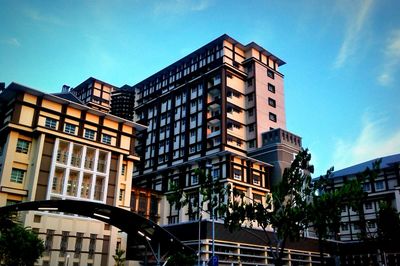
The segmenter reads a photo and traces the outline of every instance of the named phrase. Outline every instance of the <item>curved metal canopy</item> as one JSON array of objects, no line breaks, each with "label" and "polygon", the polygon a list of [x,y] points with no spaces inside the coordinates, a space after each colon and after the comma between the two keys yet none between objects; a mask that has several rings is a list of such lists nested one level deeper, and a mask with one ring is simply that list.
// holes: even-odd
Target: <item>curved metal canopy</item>
[{"label": "curved metal canopy", "polygon": [[[147,257],[150,253],[140,254],[144,248],[149,247],[155,260],[159,263],[164,260],[170,254],[178,252],[191,254],[195,253],[192,249],[186,246],[174,236],[166,230],[155,223],[135,213],[116,207],[100,203],[86,201],[72,200],[46,200],[42,201],[24,202],[6,206],[0,208],[0,215],[10,212],[17,211],[28,211],[30,210],[63,212],[80,215],[96,219],[116,227],[128,234],[128,245],[126,255],[126,260],[139,259],[143,256]],[[157,250],[157,254],[153,251]]]}]

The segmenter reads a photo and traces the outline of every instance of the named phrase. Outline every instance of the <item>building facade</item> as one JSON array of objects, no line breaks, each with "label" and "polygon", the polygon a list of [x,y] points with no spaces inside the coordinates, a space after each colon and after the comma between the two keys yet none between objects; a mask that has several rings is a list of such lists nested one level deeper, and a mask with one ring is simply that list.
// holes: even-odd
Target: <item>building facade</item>
[{"label": "building facade", "polygon": [[[1,150],[0,161],[0,206],[26,201],[75,199],[102,203],[130,210],[131,205],[132,173],[135,162],[139,160],[134,150],[136,132],[144,129],[144,127],[82,104],[73,94],[66,92],[54,95],[44,93],[12,82],[0,95]],[[116,248],[125,243],[124,236],[114,227],[99,221],[71,214],[43,211],[20,212],[20,218],[25,226],[31,227],[44,240],[46,251],[37,265],[113,265],[113,256]]]},{"label": "building facade", "polygon": [[[381,202],[387,203],[399,212],[400,208],[400,154],[397,154],[381,158],[380,170],[377,176],[374,180],[370,180],[368,176],[363,182],[363,190],[367,193],[367,197],[364,199],[363,206],[363,215],[365,220],[367,237],[374,238],[377,236],[377,219]],[[342,214],[340,236],[340,240],[345,242],[360,241],[359,237],[361,230],[360,215],[351,208],[347,206],[342,209]],[[343,169],[334,172],[332,176],[334,183],[334,187],[341,187],[345,181],[357,178],[367,167],[372,169],[374,160],[366,162]]]},{"label": "building facade", "polygon": [[[283,75],[278,68],[284,64],[282,60],[255,43],[244,45],[225,34],[137,84],[132,86],[135,96],[135,122],[148,126],[137,146],[137,151],[141,158],[134,171],[134,184],[169,195],[171,182],[177,184],[187,192],[191,200],[198,198],[199,179],[195,172],[198,168],[206,170],[219,183],[242,191],[250,200],[263,201],[271,188],[271,183],[280,178],[285,167],[289,165],[301,148],[301,138],[286,131],[286,117],[285,112]],[[204,263],[211,259],[212,241],[211,217],[209,212],[190,204],[179,210],[171,205],[164,199],[161,204],[160,224],[177,235],[196,250],[200,249],[199,263]],[[215,250],[220,259],[220,265],[263,265],[271,263],[271,258],[264,243],[259,242],[249,235],[240,239],[240,234],[231,234],[223,231],[223,217],[219,217],[215,233]],[[284,259],[312,264],[318,258],[317,247],[310,245],[289,245]],[[260,234],[255,228],[253,234]]]}]

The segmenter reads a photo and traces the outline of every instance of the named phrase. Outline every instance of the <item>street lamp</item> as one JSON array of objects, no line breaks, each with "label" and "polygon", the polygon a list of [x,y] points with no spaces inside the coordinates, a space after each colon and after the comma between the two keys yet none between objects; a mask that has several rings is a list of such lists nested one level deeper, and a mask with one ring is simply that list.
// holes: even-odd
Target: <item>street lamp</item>
[{"label": "street lamp", "polygon": [[[212,227],[212,259],[214,259],[215,253],[215,210],[217,206],[213,206],[211,211]],[[206,164],[205,166],[208,171],[209,177],[211,177],[211,173],[212,165],[210,164]],[[210,201],[214,200],[213,199],[214,193],[214,180],[212,180],[212,195]]]}]

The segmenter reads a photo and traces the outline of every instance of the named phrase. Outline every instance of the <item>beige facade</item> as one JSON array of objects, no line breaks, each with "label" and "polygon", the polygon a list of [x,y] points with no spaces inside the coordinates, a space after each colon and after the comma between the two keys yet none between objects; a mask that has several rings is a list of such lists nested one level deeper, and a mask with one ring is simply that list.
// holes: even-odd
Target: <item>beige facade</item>
[{"label": "beige facade", "polygon": [[[66,94],[50,95],[13,83],[0,94],[2,119],[1,123],[0,190],[0,206],[20,202],[55,199],[59,200],[68,199],[91,201],[129,209],[132,183],[132,171],[135,163],[139,158],[134,152],[135,132],[144,128],[136,124],[87,107],[71,100]],[[19,214],[23,223],[39,233],[40,237],[45,241],[46,252],[37,265],[64,265],[68,261],[69,265],[114,265],[112,256],[117,246],[125,247],[124,237],[118,229],[99,221],[71,214],[42,211],[30,211]]]}]

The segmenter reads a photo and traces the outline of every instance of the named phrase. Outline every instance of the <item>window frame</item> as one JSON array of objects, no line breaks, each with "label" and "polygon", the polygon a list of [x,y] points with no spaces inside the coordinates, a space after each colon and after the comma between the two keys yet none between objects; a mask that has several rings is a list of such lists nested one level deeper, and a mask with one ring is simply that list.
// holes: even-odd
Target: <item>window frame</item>
[{"label": "window frame", "polygon": [[76,130],[77,126],[73,124],[69,123],[65,123],[64,128],[64,132],[68,134],[74,135],[76,134]]},{"label": "window frame", "polygon": [[56,119],[48,117],[46,117],[45,120],[45,127],[48,128],[53,129],[57,129],[57,123],[58,121]]},{"label": "window frame", "polygon": [[[18,138],[16,146],[16,152],[19,153],[28,154],[29,152],[29,150],[31,142],[23,139]],[[26,144],[26,148],[25,146]]]},{"label": "window frame", "polygon": [[274,85],[270,83],[268,83],[267,87],[269,92],[276,94],[274,93],[276,93],[276,89]]},{"label": "window frame", "polygon": [[[96,136],[96,131],[91,129],[85,128],[84,131],[84,138],[91,140],[95,140]],[[91,134],[93,134],[93,137],[91,137]]]},{"label": "window frame", "polygon": [[[26,170],[21,169],[17,168],[12,168],[11,174],[10,177],[10,182],[21,184],[23,184],[26,174]],[[19,174],[16,173],[18,172]]]},{"label": "window frame", "polygon": [[102,135],[101,142],[105,144],[111,145],[112,141],[112,136],[108,134],[103,133]]}]

